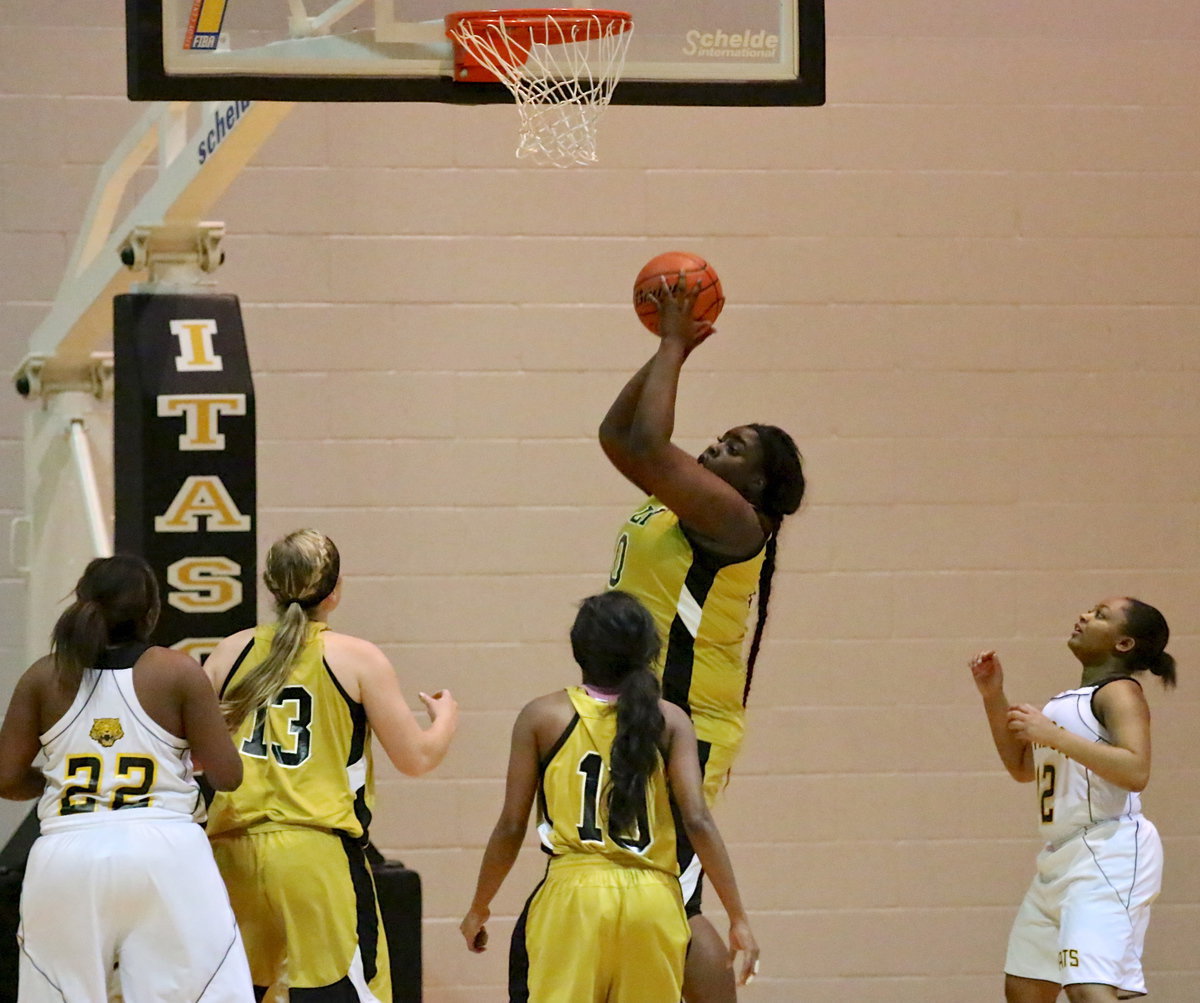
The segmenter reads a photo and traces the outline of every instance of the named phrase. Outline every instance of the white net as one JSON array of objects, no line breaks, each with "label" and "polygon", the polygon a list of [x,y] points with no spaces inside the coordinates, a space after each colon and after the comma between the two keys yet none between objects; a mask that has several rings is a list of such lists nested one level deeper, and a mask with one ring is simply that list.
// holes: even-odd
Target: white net
[{"label": "white net", "polygon": [[475,60],[507,87],[515,98],[520,118],[520,135],[516,155],[539,164],[558,166],[585,165],[596,161],[596,124],[610,100],[621,72],[632,33],[632,20],[578,10],[565,17],[559,14],[509,16],[497,11],[485,24],[460,20],[449,30],[452,37]]}]

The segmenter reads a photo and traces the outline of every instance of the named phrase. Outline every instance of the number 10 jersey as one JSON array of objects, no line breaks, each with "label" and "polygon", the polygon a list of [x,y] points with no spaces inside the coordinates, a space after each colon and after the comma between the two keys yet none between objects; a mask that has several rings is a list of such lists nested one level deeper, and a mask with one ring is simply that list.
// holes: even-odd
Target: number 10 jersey
[{"label": "number 10 jersey", "polygon": [[646,808],[638,822],[636,833],[610,834],[606,809],[610,778],[611,751],[617,724],[617,705],[592,698],[582,687],[570,687],[566,691],[577,714],[544,759],[538,799],[538,829],[544,851],[554,857],[570,854],[598,855],[617,865],[661,870],[677,876],[676,837],[664,768],[660,763],[647,784]]}]

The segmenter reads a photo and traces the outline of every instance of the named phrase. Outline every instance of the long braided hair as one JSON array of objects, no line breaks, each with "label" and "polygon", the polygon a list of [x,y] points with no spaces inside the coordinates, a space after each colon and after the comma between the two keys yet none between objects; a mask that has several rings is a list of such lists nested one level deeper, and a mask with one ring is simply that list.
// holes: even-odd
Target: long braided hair
[{"label": "long braided hair", "polygon": [[609,831],[615,836],[631,836],[646,805],[647,785],[660,760],[659,742],[666,724],[659,705],[660,687],[652,668],[662,646],[653,618],[640,601],[630,594],[615,589],[583,600],[571,631],[572,650],[586,683],[620,692],[616,706],[617,728],[610,755],[609,785],[606,793]]},{"label": "long braided hair", "polygon": [[748,698],[768,612],[777,553],[777,536],[785,517],[798,511],[806,490],[802,457],[792,437],[785,431],[773,425],[748,424],[758,435],[763,455],[762,472],[766,482],[759,500],[759,509],[769,520],[771,527],[760,572],[757,603],[757,620],[747,659],[746,680],[743,695],[743,706]]}]

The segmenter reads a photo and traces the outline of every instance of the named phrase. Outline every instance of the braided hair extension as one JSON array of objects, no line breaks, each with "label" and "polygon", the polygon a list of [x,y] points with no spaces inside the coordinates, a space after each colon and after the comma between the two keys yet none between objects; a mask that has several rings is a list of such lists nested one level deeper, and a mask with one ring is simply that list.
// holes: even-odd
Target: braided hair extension
[{"label": "braided hair extension", "polygon": [[785,517],[798,511],[807,488],[802,457],[792,437],[785,431],[773,425],[749,424],[758,436],[763,456],[762,469],[766,482],[759,501],[759,509],[769,520],[771,527],[760,572],[757,605],[757,620],[747,659],[743,707],[748,698],[767,617],[776,564],[777,535]]}]

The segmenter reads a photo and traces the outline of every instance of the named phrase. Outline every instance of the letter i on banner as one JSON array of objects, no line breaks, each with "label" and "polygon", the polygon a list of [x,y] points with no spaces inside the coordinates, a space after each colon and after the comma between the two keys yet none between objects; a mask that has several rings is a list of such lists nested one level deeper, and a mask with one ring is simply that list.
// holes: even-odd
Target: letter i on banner
[{"label": "letter i on banner", "polygon": [[164,600],[154,641],[184,650],[201,660],[221,638],[256,622],[256,439],[253,383],[237,297],[218,294],[134,293],[114,297],[114,430],[115,542],[117,551],[142,554],[156,571]]}]

